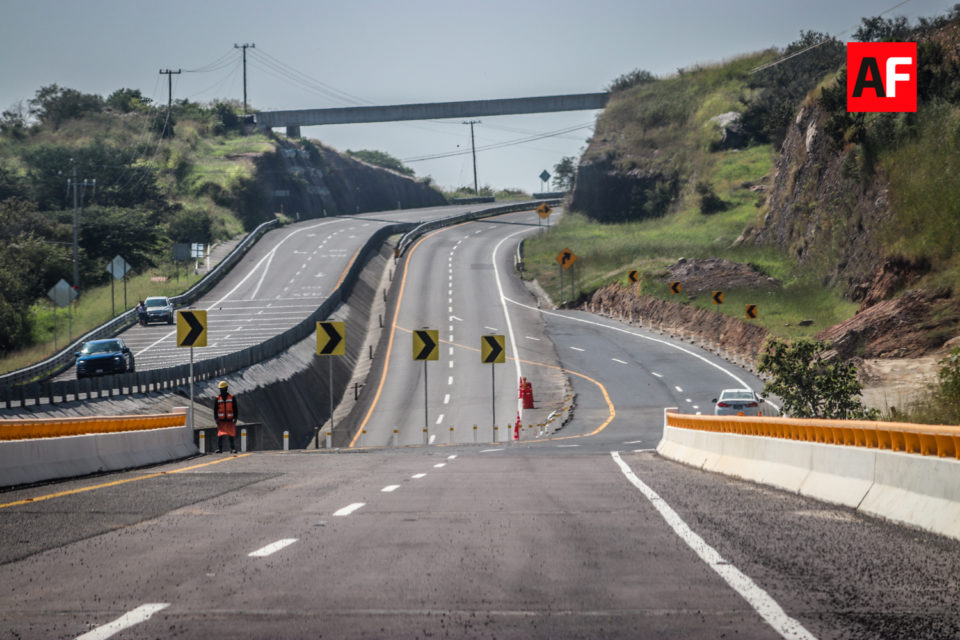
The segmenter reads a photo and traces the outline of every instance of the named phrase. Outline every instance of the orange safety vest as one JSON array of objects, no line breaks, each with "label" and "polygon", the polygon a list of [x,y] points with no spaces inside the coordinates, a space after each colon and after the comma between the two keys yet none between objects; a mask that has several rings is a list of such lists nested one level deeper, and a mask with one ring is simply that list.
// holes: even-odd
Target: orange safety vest
[{"label": "orange safety vest", "polygon": [[236,418],[234,414],[233,401],[233,396],[229,394],[225,397],[221,396],[217,396],[217,410],[216,412],[217,420],[220,421],[232,423],[236,422]]}]

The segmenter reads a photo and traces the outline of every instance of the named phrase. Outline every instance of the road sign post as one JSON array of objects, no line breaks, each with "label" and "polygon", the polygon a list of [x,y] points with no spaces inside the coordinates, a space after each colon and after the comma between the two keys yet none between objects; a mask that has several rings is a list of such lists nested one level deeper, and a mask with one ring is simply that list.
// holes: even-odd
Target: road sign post
[{"label": "road sign post", "polygon": [[720,305],[722,305],[724,301],[724,296],[723,291],[717,290],[712,292],[712,297],[713,303],[717,306],[718,318],[717,324],[718,328],[717,343],[717,348],[718,354],[720,349],[720,343],[722,331],[722,314],[720,311]]},{"label": "road sign post", "polygon": [[[563,272],[573,266],[577,260],[577,256],[569,249],[565,248],[555,258],[561,268],[560,277],[561,275],[561,293],[560,300],[561,306],[564,302],[563,289]],[[572,281],[575,285],[575,276],[572,276]]]},{"label": "road sign post", "polygon": [[127,273],[131,268],[122,256],[118,255],[106,266],[106,271],[114,277],[111,281],[111,298],[112,316],[116,317],[114,298],[114,280],[124,279],[124,309],[127,305],[126,290],[126,281],[125,277]]},{"label": "road sign post", "polygon": [[193,366],[194,358],[193,347],[207,347],[207,310],[182,310],[177,312],[177,347],[190,347],[190,364],[189,368],[190,388],[190,429],[194,428],[195,421],[194,416],[194,375]]},{"label": "road sign post", "polygon": [[[495,364],[501,364],[505,362],[505,336],[496,334],[482,336],[481,341],[481,362],[487,364],[491,364],[491,386],[492,420],[492,425],[496,425],[495,391]],[[493,431],[494,442],[496,438],[496,431]]]},{"label": "road sign post", "polygon": [[[678,281],[674,281],[670,283],[670,290],[672,296],[678,295],[682,289],[682,284]],[[674,335],[677,335],[678,327],[679,313],[680,303],[679,298],[676,300],[675,311],[674,329],[673,331]]]},{"label": "road sign post", "polygon": [[412,336],[413,360],[418,361],[422,360],[424,363],[424,433],[426,439],[428,431],[428,399],[427,386],[428,382],[427,373],[427,360],[439,360],[439,331],[434,329],[426,329],[414,330]]},{"label": "road sign post", "polygon": [[[316,353],[321,356],[340,356],[345,354],[345,321],[317,321],[316,326]],[[328,362],[328,394],[330,417],[330,424],[328,432],[332,433],[334,425],[333,373],[332,366],[333,358],[329,357]]]}]

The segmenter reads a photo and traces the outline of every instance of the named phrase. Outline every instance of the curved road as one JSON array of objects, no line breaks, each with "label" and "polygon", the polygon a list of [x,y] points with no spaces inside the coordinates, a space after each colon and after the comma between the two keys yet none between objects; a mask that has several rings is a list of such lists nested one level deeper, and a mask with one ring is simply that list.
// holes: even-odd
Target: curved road
[{"label": "curved road", "polygon": [[[437,322],[434,309],[453,309],[454,329],[439,362],[428,363],[430,380],[440,377],[440,389],[428,393],[428,411],[448,410],[456,423],[485,420],[489,372],[471,348],[490,327],[503,334],[509,316],[524,376],[544,367],[529,363],[558,356],[578,394],[572,421],[552,437],[473,445],[467,436],[454,446],[387,447],[328,453],[310,451],[204,457],[149,469],[0,493],[0,637],[33,638],[317,638],[476,638],[719,638],[939,638],[960,636],[959,588],[960,543],[862,516],[856,512],[675,464],[651,452],[659,438],[664,405],[705,409],[718,389],[756,379],[694,347],[590,314],[537,310],[510,272],[500,272],[503,297],[488,273],[523,232],[506,224],[476,223],[437,233],[408,257],[408,290],[399,304],[395,345],[383,391],[368,423],[369,437],[386,438],[395,423],[414,440],[422,427],[422,396],[406,330]],[[515,362],[500,366],[503,403],[515,402]],[[453,368],[453,385],[433,372]],[[436,326],[447,339],[450,324]]]}]

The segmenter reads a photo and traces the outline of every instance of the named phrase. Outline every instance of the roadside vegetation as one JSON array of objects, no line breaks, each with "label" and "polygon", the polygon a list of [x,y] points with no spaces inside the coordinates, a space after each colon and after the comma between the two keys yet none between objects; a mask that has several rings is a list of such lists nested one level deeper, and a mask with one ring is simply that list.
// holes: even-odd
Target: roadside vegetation
[{"label": "roadside vegetation", "polygon": [[[243,125],[237,104],[222,101],[206,105],[177,100],[169,111],[165,105],[154,105],[136,90],[120,89],[106,98],[52,85],[39,89],[31,100],[11,107],[0,115],[0,371],[13,370],[55,352],[52,304],[45,294],[61,278],[74,285],[72,250],[75,184],[80,225],[78,239],[80,298],[73,307],[73,336],[79,335],[110,318],[110,275],[104,267],[118,254],[133,267],[127,286],[127,307],[146,295],[173,295],[187,289],[197,278],[185,275],[186,265],[173,263],[173,243],[214,243],[237,235],[263,221],[264,212],[245,205],[254,179],[254,158],[275,148],[274,140]],[[62,347],[68,334],[68,309],[57,310],[57,346]],[[116,283],[118,313],[124,311],[121,282]]]}]

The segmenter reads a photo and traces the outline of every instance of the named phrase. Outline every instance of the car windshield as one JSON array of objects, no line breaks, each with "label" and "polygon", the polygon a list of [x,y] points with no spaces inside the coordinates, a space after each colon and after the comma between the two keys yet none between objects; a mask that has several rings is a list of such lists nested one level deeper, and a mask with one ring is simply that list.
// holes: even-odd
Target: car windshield
[{"label": "car windshield", "polygon": [[100,342],[86,343],[80,352],[84,354],[107,353],[121,350],[120,349],[119,343],[115,341],[104,341]]},{"label": "car windshield", "polygon": [[147,307],[163,307],[168,304],[166,298],[153,298],[151,299],[146,299],[145,303]]},{"label": "car windshield", "polygon": [[735,390],[733,391],[727,391],[722,394],[722,399],[727,400],[755,400],[754,395],[752,391],[746,390]]}]

